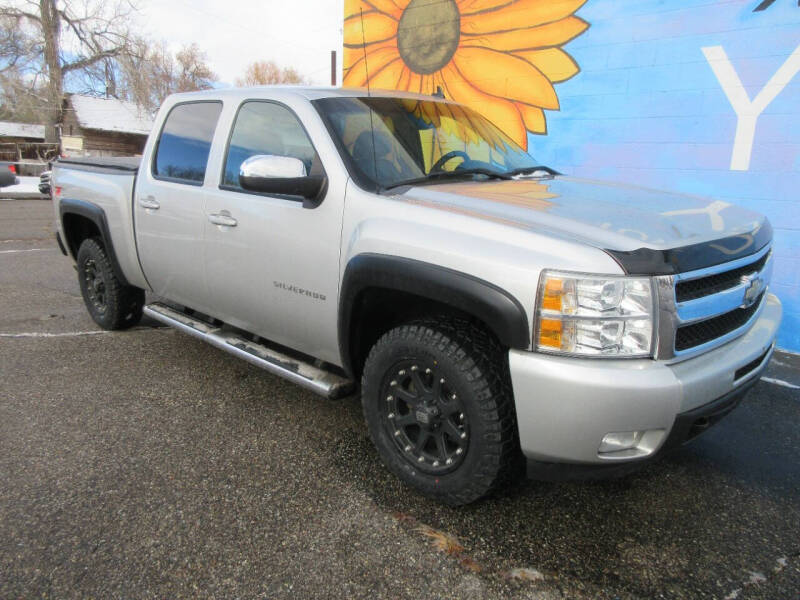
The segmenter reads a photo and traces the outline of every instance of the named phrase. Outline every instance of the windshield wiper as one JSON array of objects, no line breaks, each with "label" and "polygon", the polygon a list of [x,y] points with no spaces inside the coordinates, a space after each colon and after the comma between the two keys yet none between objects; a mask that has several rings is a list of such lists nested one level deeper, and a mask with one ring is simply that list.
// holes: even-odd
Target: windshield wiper
[{"label": "windshield wiper", "polygon": [[416,185],[434,182],[441,179],[459,178],[468,177],[476,175],[483,175],[489,178],[509,180],[514,177],[510,174],[483,168],[472,168],[470,169],[463,169],[451,171],[439,171],[430,173],[426,176],[404,180],[391,184],[382,188],[384,190],[405,186]]},{"label": "windshield wiper", "polygon": [[551,175],[561,175],[561,173],[547,166],[541,165],[530,167],[524,167],[511,170],[503,173],[511,177],[522,175],[526,175],[533,174],[538,171],[543,171]]}]

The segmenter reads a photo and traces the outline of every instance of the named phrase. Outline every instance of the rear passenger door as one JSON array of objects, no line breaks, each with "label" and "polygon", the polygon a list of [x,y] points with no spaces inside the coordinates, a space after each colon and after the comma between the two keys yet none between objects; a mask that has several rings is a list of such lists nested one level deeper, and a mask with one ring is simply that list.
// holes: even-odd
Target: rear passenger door
[{"label": "rear passenger door", "polygon": [[134,209],[137,246],[142,267],[149,284],[155,293],[168,299],[204,312],[209,312],[208,295],[203,262],[203,235],[205,222],[203,186],[205,182],[209,153],[222,107],[222,102],[204,101],[177,104],[169,111],[153,151],[150,164],[141,170],[135,189]]}]

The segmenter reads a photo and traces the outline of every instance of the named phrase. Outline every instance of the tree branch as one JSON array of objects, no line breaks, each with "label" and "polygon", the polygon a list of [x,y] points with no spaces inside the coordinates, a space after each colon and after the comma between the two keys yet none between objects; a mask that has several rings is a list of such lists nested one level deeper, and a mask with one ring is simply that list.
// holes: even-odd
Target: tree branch
[{"label": "tree branch", "polygon": [[124,46],[122,47],[116,47],[108,50],[104,50],[98,53],[78,60],[73,62],[62,65],[62,71],[65,73],[85,68],[94,64],[104,59],[116,57],[124,50]]},{"label": "tree branch", "polygon": [[17,9],[13,8],[0,8],[0,16],[6,16],[18,18],[25,18],[41,23],[41,19],[38,15]]}]

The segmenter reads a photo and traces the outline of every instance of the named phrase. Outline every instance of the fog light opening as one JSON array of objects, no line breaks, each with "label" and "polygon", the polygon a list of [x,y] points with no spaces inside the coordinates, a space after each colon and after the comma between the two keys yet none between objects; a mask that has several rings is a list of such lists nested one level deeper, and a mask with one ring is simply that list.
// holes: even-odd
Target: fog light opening
[{"label": "fog light opening", "polygon": [[643,436],[643,432],[634,431],[632,432],[618,432],[606,434],[601,443],[598,450],[599,453],[615,452],[630,449],[637,447]]},{"label": "fog light opening", "polygon": [[660,447],[665,437],[666,429],[652,429],[650,430],[608,433],[603,438],[598,448],[598,457],[602,459],[615,460],[626,460],[646,457],[654,453],[656,449]]}]

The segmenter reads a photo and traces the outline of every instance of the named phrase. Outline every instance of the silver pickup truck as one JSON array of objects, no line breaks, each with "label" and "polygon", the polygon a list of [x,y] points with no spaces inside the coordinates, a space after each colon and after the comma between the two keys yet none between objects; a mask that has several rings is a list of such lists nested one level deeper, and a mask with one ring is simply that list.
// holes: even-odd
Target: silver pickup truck
[{"label": "silver pickup truck", "polygon": [[484,496],[527,466],[527,475],[545,479],[623,473],[698,435],[735,407],[769,362],[782,312],[778,299],[767,291],[772,269],[772,229],[765,217],[723,202],[564,176],[538,163],[495,126],[471,110],[440,98],[387,92],[280,87],[174,94],[161,108],[141,159],[62,159],[53,166],[52,189],[60,245],[76,261],[80,288],[90,315],[104,329],[123,329],[138,323],[143,313],[330,398],[360,391],[369,433],[386,467],[419,491],[449,504],[464,504]]}]

